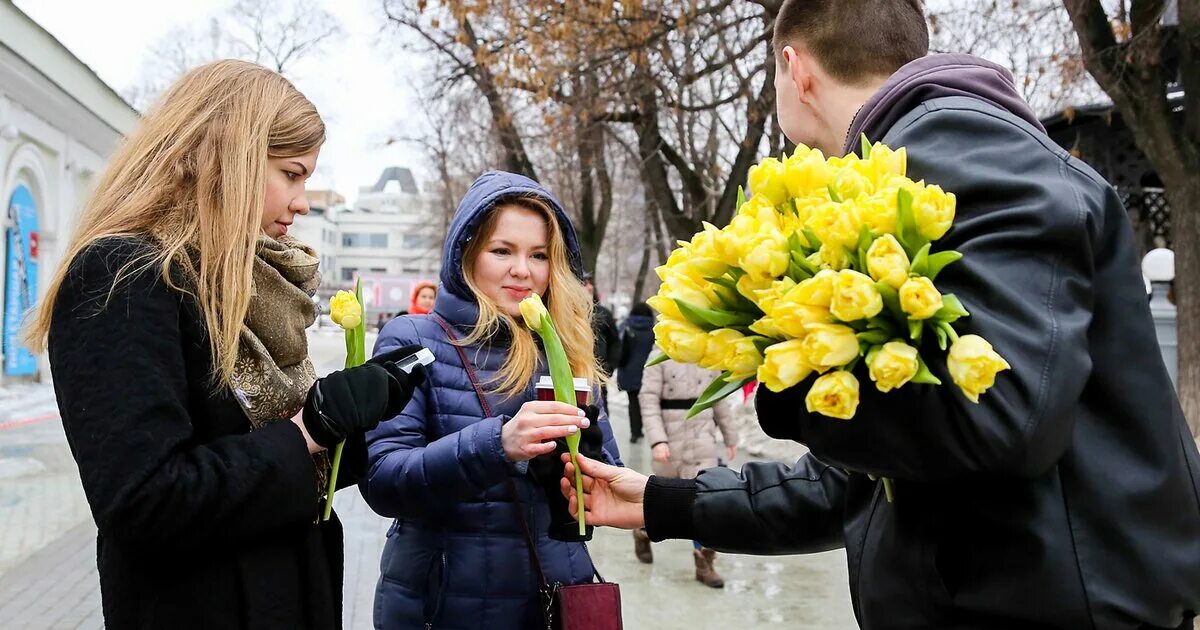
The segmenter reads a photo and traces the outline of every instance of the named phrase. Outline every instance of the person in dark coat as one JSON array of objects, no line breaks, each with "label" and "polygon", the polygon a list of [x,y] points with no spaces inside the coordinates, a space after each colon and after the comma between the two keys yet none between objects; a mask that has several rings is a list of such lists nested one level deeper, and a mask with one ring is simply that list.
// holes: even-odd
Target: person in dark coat
[{"label": "person in dark coat", "polygon": [[[601,304],[591,274],[584,271],[583,280],[585,289],[591,294],[593,303],[593,327],[595,339],[594,351],[597,361],[607,376],[612,376],[616,371],[620,354],[620,338],[615,318],[611,310]],[[608,393],[607,384],[602,384],[600,390],[600,398],[601,404],[607,410],[606,406]]]},{"label": "person in dark coat", "polygon": [[641,389],[644,367],[654,346],[654,318],[649,305],[644,302],[640,302],[632,307],[630,315],[626,318],[621,335],[620,352],[616,375],[618,388],[626,393],[629,401],[629,414],[631,433],[631,443],[636,443],[643,438],[643,427],[638,395]]},{"label": "person in dark coat", "polygon": [[[412,344],[428,347],[437,356],[427,378],[400,415],[384,422],[368,434],[369,466],[362,493],[374,511],[395,520],[386,536],[376,597],[376,628],[485,628],[497,630],[544,627],[543,610],[519,516],[524,514],[548,582],[567,585],[591,582],[595,569],[557,485],[562,466],[555,453],[556,439],[582,428],[582,450],[619,466],[620,458],[606,415],[593,405],[585,419],[573,405],[536,401],[535,382],[546,373],[539,344],[525,325],[517,304],[531,294],[541,295],[561,337],[575,375],[595,385],[602,371],[592,354],[591,298],[580,282],[580,255],[574,228],[558,200],[548,190],[524,176],[494,171],[478,178],[461,202],[448,231],[433,314],[400,317],[386,325],[376,344],[377,353]],[[460,344],[487,399],[489,414],[479,399],[455,344]]]},{"label": "person in dark coat", "polygon": [[[778,121],[789,138],[839,156],[856,150],[860,137],[907,149],[908,177],[941,186],[957,196],[956,221],[937,246],[965,256],[938,276],[939,290],[955,294],[971,313],[962,332],[983,335],[1011,365],[976,405],[954,386],[911,385],[886,394],[864,386],[855,418],[844,422],[805,411],[804,394],[810,381],[778,394],[759,388],[757,418],[769,435],[805,443],[812,451],[790,468],[769,462],[703,470],[695,480],[671,480],[584,462],[592,477],[588,522],[647,527],[652,539],[694,539],[719,550],[756,553],[805,553],[845,546],[855,615],[862,628],[1090,628],[1101,629],[1189,628],[1200,606],[1200,460],[1157,345],[1127,213],[1111,185],[1048,138],[1003,68],[968,55],[927,55],[928,35],[920,4],[907,0],[784,0],[774,30]],[[894,503],[886,500],[877,476],[894,478]],[[943,361],[928,364],[943,384],[953,382]],[[927,338],[922,355],[938,356],[934,340]]]},{"label": "person in dark coat", "polygon": [[248,62],[226,60],[197,68],[179,79],[115,155],[84,212],[28,335],[36,350],[47,346],[60,413],[97,529],[97,559],[106,628],[332,629],[341,627],[342,533],[338,519],[317,522],[330,469],[325,450],[347,440],[339,481],[353,484],[365,465],[364,431],[405,405],[422,372],[409,376],[392,362],[412,352],[408,347],[363,366],[315,379],[304,331],[317,317],[312,295],[320,278],[316,253],[285,234],[293,219],[308,212],[304,186],[324,138],[324,126],[313,105],[280,75]]}]

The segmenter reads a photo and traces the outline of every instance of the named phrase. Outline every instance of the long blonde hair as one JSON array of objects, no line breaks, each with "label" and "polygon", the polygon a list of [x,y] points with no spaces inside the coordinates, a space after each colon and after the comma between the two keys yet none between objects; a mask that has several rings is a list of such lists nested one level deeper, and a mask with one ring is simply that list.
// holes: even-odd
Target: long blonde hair
[{"label": "long blonde hair", "polygon": [[604,382],[606,377],[594,354],[594,335],[592,326],[593,306],[591,296],[571,269],[567,255],[567,247],[554,211],[543,199],[535,196],[514,196],[501,199],[495,205],[465,249],[462,262],[464,278],[479,307],[479,314],[473,332],[462,341],[462,345],[471,345],[489,338],[505,327],[511,334],[511,346],[499,373],[489,385],[494,392],[509,397],[523,392],[537,372],[540,362],[540,353],[531,331],[520,321],[500,310],[496,303],[479,289],[473,278],[474,262],[494,232],[501,210],[506,206],[515,206],[536,212],[545,219],[549,236],[548,250],[550,275],[544,302],[562,342],[574,375],[595,384]]},{"label": "long blonde hair", "polygon": [[[118,272],[108,295],[123,278],[158,264],[166,285],[194,296],[204,316],[213,358],[214,382],[227,385],[231,377],[239,345],[239,335],[252,294],[252,268],[264,207],[266,166],[268,157],[296,157],[318,149],[325,140],[325,127],[315,107],[287,79],[263,67],[239,60],[223,60],[201,66],[185,74],[154,104],[137,129],[115,153],[83,211],[78,226],[25,335],[33,352],[45,351],[56,297],[75,258],[99,239],[117,236],[147,237],[157,245],[154,252],[130,262]],[[172,278],[171,269],[182,272],[186,286],[180,286]]]}]

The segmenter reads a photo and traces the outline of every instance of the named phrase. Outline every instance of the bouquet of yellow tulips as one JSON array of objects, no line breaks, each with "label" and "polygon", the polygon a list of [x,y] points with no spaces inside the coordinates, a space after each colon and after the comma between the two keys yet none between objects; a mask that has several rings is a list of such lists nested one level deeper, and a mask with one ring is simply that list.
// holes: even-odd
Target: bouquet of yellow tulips
[{"label": "bouquet of yellow tulips", "polygon": [[648,301],[659,313],[654,335],[662,354],[650,363],[669,359],[722,372],[691,408],[689,418],[755,379],[776,393],[818,374],[805,395],[807,411],[839,419],[852,419],[858,406],[860,382],[853,372],[861,361],[874,385],[883,393],[912,384],[941,385],[918,351],[924,336],[934,335],[956,386],[973,402],[994,384],[995,374],[1010,367],[983,337],[957,334],[954,323],[970,314],[954,295],[940,293],[934,281],[942,270],[962,257],[955,251],[936,251],[936,242],[951,228],[955,215],[955,196],[939,187],[906,178],[906,152],[863,140],[862,156],[825,158],[819,150],[799,146],[791,157],[764,159],[749,171],[750,199],[739,193],[737,214],[724,229],[708,224],[688,242],[683,242],[656,271],[663,281],[659,293]]}]

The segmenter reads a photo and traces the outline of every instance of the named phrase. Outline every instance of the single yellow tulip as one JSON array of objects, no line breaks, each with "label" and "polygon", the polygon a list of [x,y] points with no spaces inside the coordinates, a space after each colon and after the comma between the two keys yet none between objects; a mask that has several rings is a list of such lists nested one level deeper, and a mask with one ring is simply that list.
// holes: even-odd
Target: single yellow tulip
[{"label": "single yellow tulip", "polygon": [[889,233],[874,240],[867,252],[866,263],[868,271],[873,279],[889,285],[898,290],[903,286],[909,276],[910,261],[905,251],[896,238]]},{"label": "single yellow tulip", "polygon": [[363,320],[363,310],[354,293],[348,291],[340,290],[330,299],[330,316],[334,323],[347,330],[357,328]]},{"label": "single yellow tulip", "polygon": [[978,335],[964,335],[952,344],[948,354],[947,366],[953,380],[960,388],[966,397],[977,404],[979,396],[994,385],[996,374],[1011,367],[993,348],[991,344]]},{"label": "single yellow tulip", "polygon": [[539,295],[535,293],[522,300],[519,304],[519,309],[526,324],[526,326],[532,330],[541,330],[543,323],[548,315],[548,312]]},{"label": "single yellow tulip", "polygon": [[833,282],[833,297],[829,309],[833,316],[840,320],[847,322],[872,318],[883,310],[882,298],[871,278],[857,271],[846,269],[838,272]]},{"label": "single yellow tulip", "polygon": [[847,420],[854,416],[859,402],[859,382],[850,372],[840,370],[831,372],[820,377],[815,381],[806,396],[805,400],[807,410],[811,413],[818,413],[833,418]]},{"label": "single yellow tulip", "polygon": [[804,354],[799,340],[788,340],[768,347],[765,354],[764,361],[757,371],[757,379],[770,390],[774,392],[780,392],[797,384],[814,371],[804,360]]},{"label": "single yellow tulip", "polygon": [[859,355],[859,343],[854,329],[842,325],[817,323],[806,325],[806,334],[801,345],[807,364],[819,370],[844,366]]},{"label": "single yellow tulip", "polygon": [[910,319],[921,320],[930,318],[942,308],[943,304],[942,296],[929,278],[921,276],[907,279],[899,290],[899,297],[902,310],[907,313]]},{"label": "single yellow tulip", "polygon": [[916,374],[919,368],[918,351],[908,344],[898,341],[892,341],[883,345],[881,349],[872,356],[868,364],[870,379],[875,382],[878,390],[885,393],[902,386],[910,381]]},{"label": "single yellow tulip", "polygon": [[655,339],[657,344],[671,359],[681,363],[698,364],[704,356],[708,343],[707,333],[701,329],[687,322],[668,319],[663,319],[654,326]]}]

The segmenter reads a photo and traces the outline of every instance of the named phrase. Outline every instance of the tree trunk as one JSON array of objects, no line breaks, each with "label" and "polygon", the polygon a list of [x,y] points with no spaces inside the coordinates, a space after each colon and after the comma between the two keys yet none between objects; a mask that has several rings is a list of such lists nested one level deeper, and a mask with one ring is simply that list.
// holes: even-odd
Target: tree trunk
[{"label": "tree trunk", "polygon": [[[649,268],[652,247],[651,238],[652,240],[651,231],[648,224],[643,233],[643,248],[641,260],[636,277],[632,299],[633,305],[643,301],[643,293],[645,289],[645,282]],[[648,221],[652,217],[647,217]]]},{"label": "tree trunk", "polygon": [[[1177,309],[1178,357],[1178,395],[1193,435],[1200,434],[1200,252],[1200,184],[1194,178],[1200,170],[1200,47],[1200,2],[1179,2],[1179,23],[1174,37],[1160,21],[1163,0],[1134,0],[1129,9],[1130,37],[1119,42],[1099,0],[1064,0],[1064,4],[1079,38],[1085,66],[1120,110],[1139,148],[1144,152],[1162,181],[1171,209],[1172,241],[1176,256],[1174,292]],[[1179,80],[1185,91],[1183,113],[1176,113],[1166,94],[1168,81],[1175,79],[1163,63],[1164,55],[1176,41],[1179,47]]]},{"label": "tree trunk", "polygon": [[1186,185],[1167,192],[1172,210],[1172,243],[1175,254],[1175,272],[1174,295],[1177,312],[1176,318],[1178,345],[1178,370],[1177,387],[1181,405],[1194,437],[1200,438],[1200,287],[1197,282],[1200,277],[1200,211],[1200,182],[1193,180]]}]

